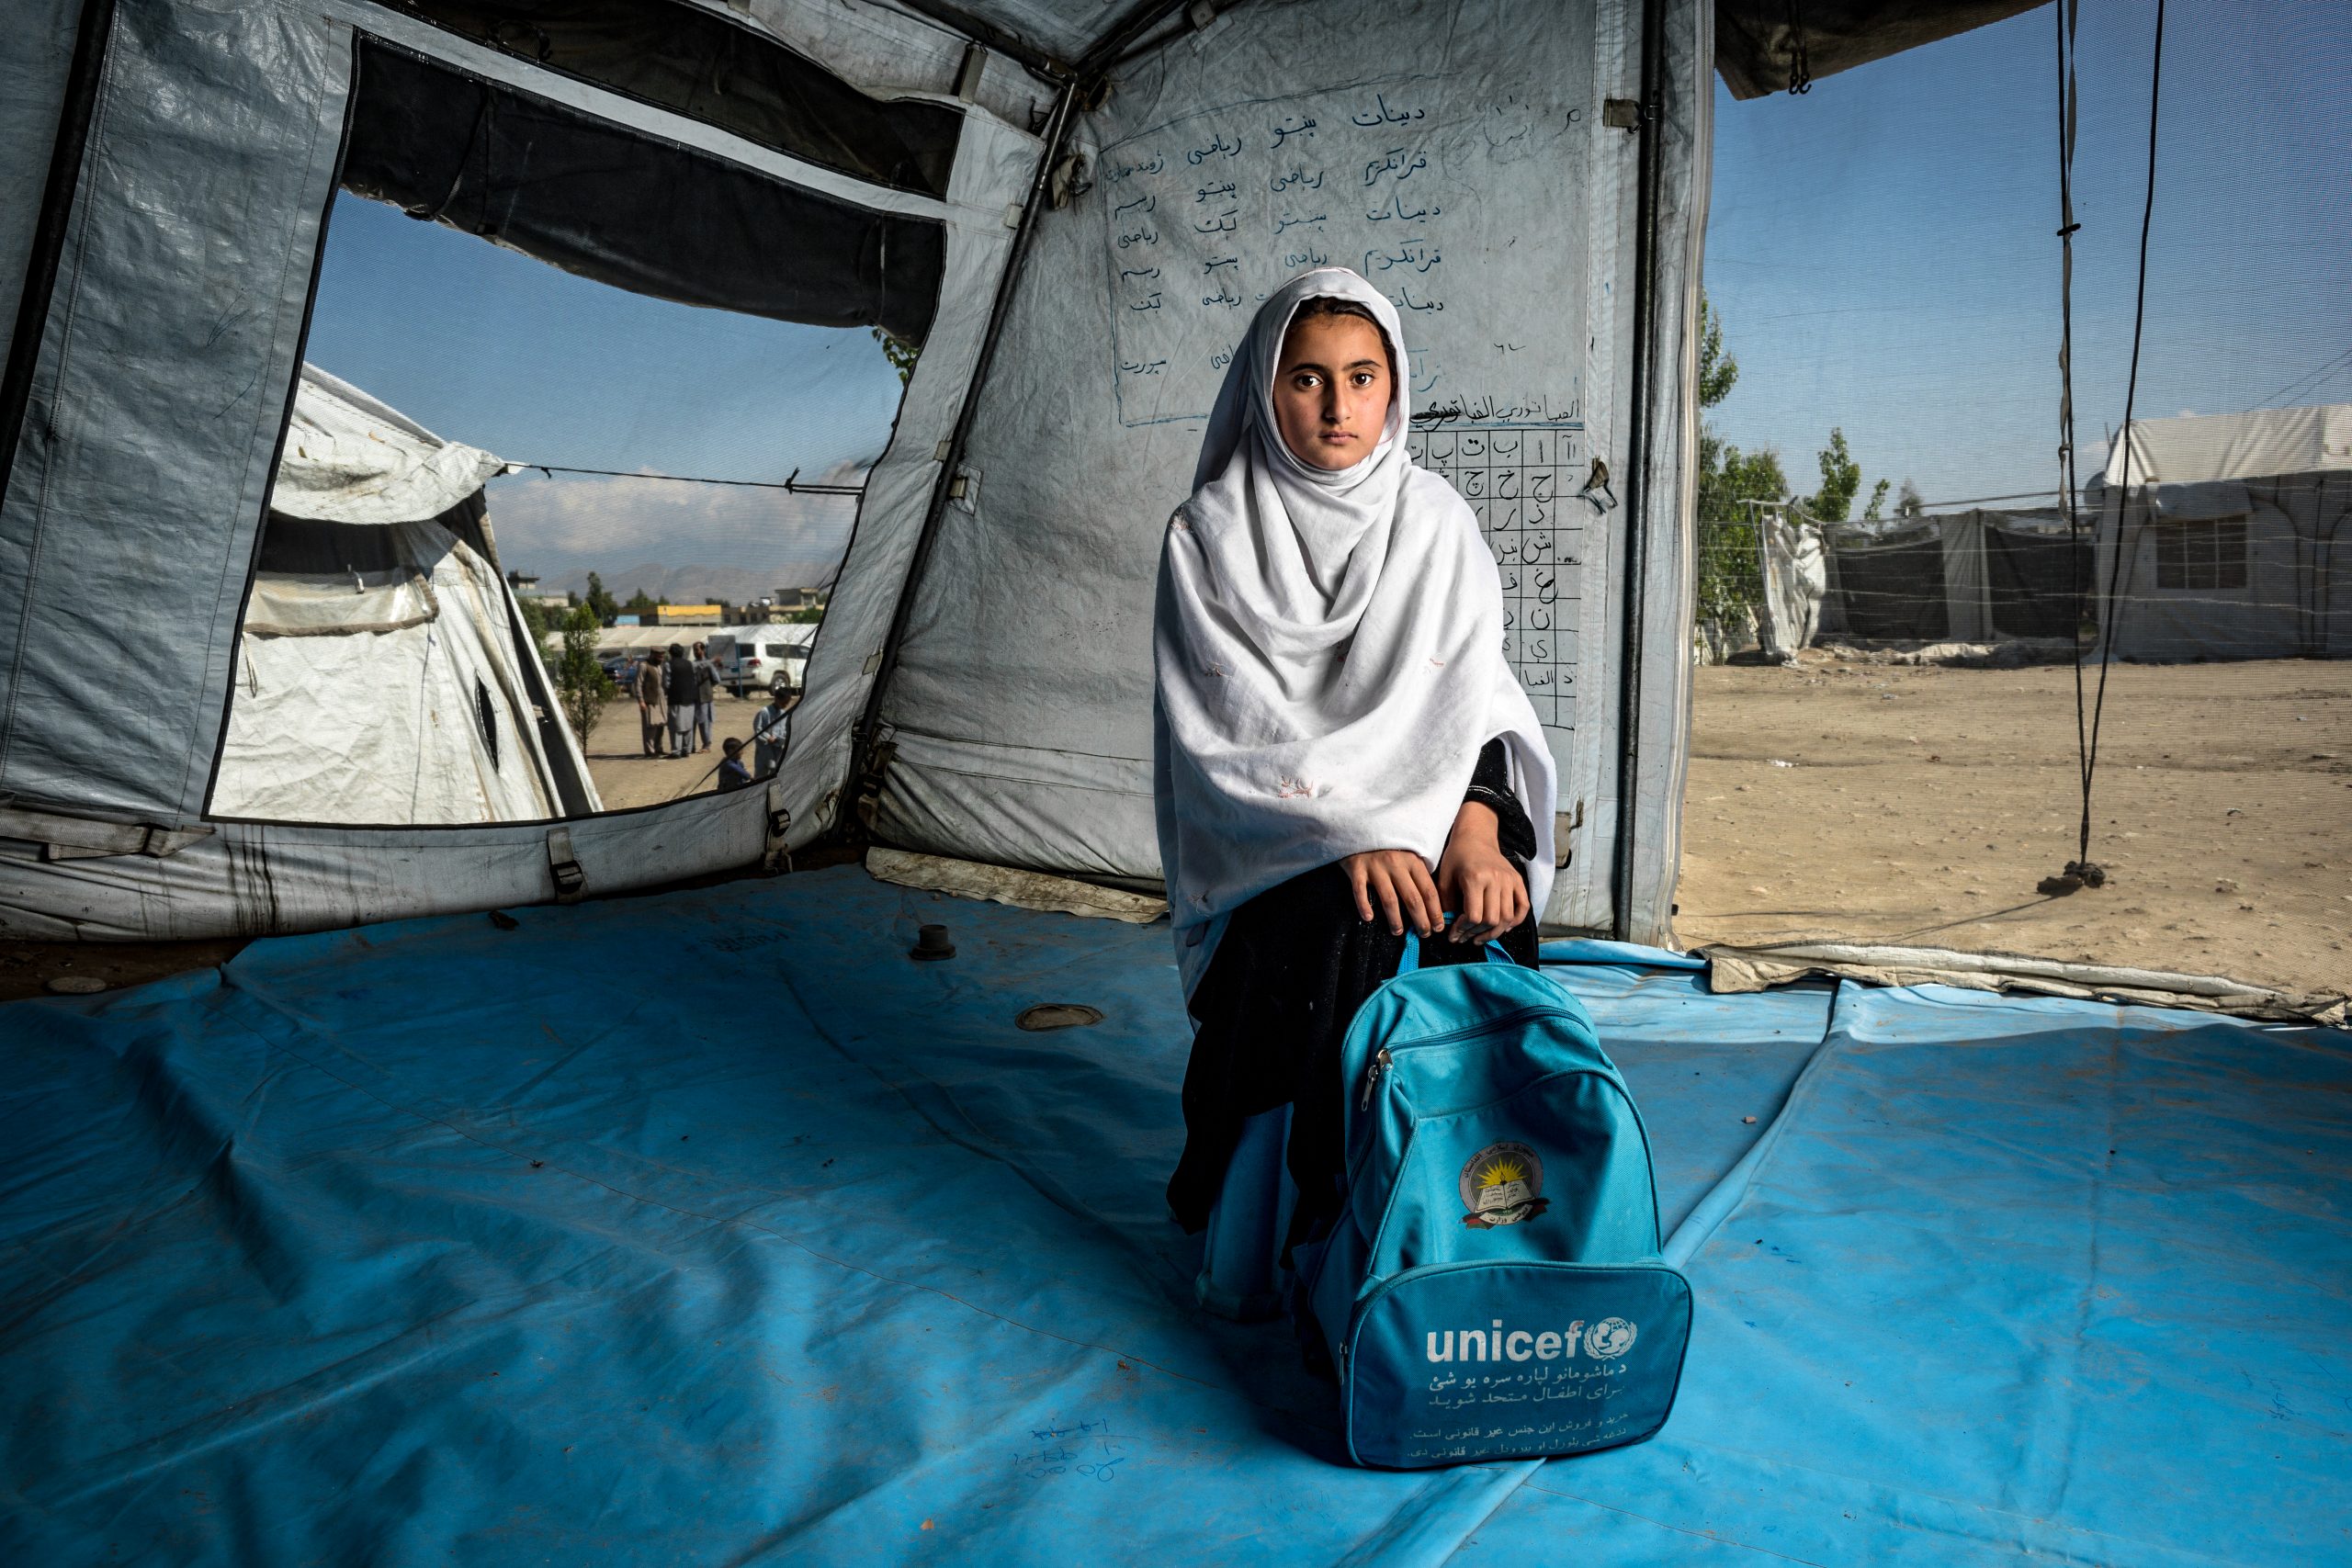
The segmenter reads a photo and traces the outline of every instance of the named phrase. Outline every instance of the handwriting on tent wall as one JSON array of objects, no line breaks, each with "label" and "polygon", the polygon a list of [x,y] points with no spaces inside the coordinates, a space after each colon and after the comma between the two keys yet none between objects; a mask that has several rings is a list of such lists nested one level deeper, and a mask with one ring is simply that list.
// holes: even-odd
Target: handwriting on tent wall
[{"label": "handwriting on tent wall", "polygon": [[[1578,263],[1555,243],[1517,248],[1517,233],[1498,234],[1492,189],[1498,151],[1536,140],[1538,110],[1514,101],[1441,115],[1435,81],[1408,77],[1200,112],[1112,145],[1102,155],[1120,419],[1131,426],[1204,418],[1234,350],[1261,302],[1292,275],[1317,265],[1351,266],[1382,289],[1404,317],[1416,412],[1580,429],[1581,356],[1515,363],[1522,345],[1488,340],[1496,300],[1557,299],[1560,269]],[[1551,141],[1568,129],[1561,123],[1541,127]],[[1462,330],[1449,333],[1448,310],[1460,314]]]}]

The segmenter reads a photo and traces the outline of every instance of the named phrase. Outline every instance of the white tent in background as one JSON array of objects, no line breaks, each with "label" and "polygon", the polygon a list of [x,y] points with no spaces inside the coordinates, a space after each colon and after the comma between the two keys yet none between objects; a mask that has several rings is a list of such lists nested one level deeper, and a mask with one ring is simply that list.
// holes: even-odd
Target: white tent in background
[{"label": "white tent in background", "polygon": [[211,809],[219,818],[306,823],[457,825],[558,818],[575,799],[596,810],[594,789],[497,561],[481,488],[508,466],[476,447],[447,442],[364,393],[309,365],[303,367],[239,637],[238,659]]},{"label": "white tent in background", "polygon": [[2116,443],[2086,497],[2098,518],[2098,597],[2116,582],[2112,654],[2122,659],[2158,660],[2352,656],[2352,539],[2336,547],[2352,502],[2352,403],[2132,422],[2127,441]]}]

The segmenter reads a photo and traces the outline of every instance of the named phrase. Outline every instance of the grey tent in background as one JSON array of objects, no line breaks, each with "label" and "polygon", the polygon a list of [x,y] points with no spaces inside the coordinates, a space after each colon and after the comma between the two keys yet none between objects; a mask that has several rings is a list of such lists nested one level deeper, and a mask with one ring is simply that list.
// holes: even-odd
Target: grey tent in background
[{"label": "grey tent in background", "polygon": [[2078,582],[2087,582],[2089,549],[2057,510],[1974,510],[1852,523],[1817,523],[1792,504],[1763,508],[1758,544],[1765,595],[1759,631],[1769,656],[1778,657],[1815,641],[1864,645],[1962,643],[2070,637]]},{"label": "grey tent in background", "polygon": [[[1159,532],[1186,489],[1209,399],[1253,302],[1303,266],[1349,264],[1390,293],[1408,321],[1418,449],[1471,498],[1503,564],[1514,658],[1556,751],[1563,859],[1546,924],[1654,941],[1668,934],[1687,750],[1697,262],[1707,207],[1715,68],[1743,95],[1843,68],[2023,8],[1879,0],[1783,9],[1736,0],[1493,0],[1487,5],[1102,4],[1101,0],[647,0],[578,6],[455,0],[33,0],[16,19],[0,110],[0,274],[17,299],[0,397],[0,933],[153,939],[293,931],[644,886],[781,856],[854,814],[899,849],[1146,888],[1156,886],[1148,628]],[[921,350],[887,450],[869,474],[780,772],[757,788],[571,819],[446,825],[249,822],[218,792],[248,604],[274,615],[266,537],[328,209],[339,193],[385,202],[604,285],[777,320],[881,328]],[[725,59],[725,92],[697,86]]]},{"label": "grey tent in background", "polygon": [[2352,656],[2352,541],[2337,546],[2352,505],[2352,403],[2134,422],[2087,490],[2086,503],[2097,516],[2098,593],[2115,583],[2111,653],[2121,659],[2157,660]]}]

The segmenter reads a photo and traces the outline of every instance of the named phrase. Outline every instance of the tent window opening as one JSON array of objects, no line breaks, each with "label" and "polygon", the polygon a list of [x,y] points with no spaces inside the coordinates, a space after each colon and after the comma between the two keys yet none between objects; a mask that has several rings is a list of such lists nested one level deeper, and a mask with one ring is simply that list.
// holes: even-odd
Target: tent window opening
[{"label": "tent window opening", "polygon": [[[945,256],[944,225],[789,181],[363,37],[356,43],[340,189],[327,213],[303,356],[246,598],[239,660],[207,814],[234,820],[419,828],[557,820],[665,803],[717,785],[702,752],[752,732],[771,701],[799,702],[806,659],[855,523],[865,474],[887,446],[938,299]],[[774,638],[792,655],[746,685],[732,653]],[[780,742],[746,753],[764,772],[783,765]]]},{"label": "tent window opening", "polygon": [[2157,587],[2167,590],[2198,591],[2243,590],[2247,584],[2247,525],[2244,519],[2227,521],[2169,523],[2156,528]]},{"label": "tent window opening", "polygon": [[475,700],[477,722],[491,768],[495,772],[500,765],[496,712],[490,692],[478,675],[475,680]]}]

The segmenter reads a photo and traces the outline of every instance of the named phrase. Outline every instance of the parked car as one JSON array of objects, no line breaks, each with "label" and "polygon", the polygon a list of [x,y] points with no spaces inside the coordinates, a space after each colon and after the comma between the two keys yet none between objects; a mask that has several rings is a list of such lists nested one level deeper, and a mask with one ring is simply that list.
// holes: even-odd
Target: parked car
[{"label": "parked car", "polygon": [[709,654],[730,692],[739,698],[754,690],[793,692],[802,689],[808,644],[805,637],[796,635],[815,628],[779,626],[730,635],[722,633],[708,639]]}]

